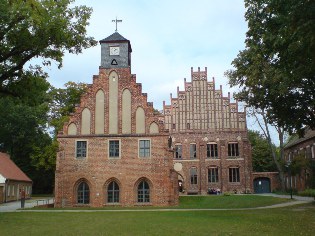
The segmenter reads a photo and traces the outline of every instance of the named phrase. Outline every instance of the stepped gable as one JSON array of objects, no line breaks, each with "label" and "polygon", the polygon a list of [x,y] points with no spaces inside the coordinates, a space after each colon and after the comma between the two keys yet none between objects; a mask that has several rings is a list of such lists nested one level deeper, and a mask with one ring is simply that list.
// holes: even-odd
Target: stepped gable
[{"label": "stepped gable", "polygon": [[[88,85],[88,91],[82,96],[80,104],[77,105],[74,114],[72,114],[69,121],[64,127],[63,132],[59,135],[68,135],[68,127],[71,125],[76,125],[76,132],[79,136],[81,133],[82,121],[81,119],[83,110],[88,108],[91,113],[91,117],[92,121],[95,120],[95,109],[96,105],[95,100],[96,93],[101,90],[105,93],[105,121],[108,120],[108,114],[109,100],[108,96],[109,86],[109,76],[112,72],[116,72],[119,76],[118,93],[118,97],[122,97],[122,94],[124,90],[128,89],[131,93],[135,99],[132,100],[132,109],[131,107],[132,115],[131,114],[132,122],[132,129],[131,133],[135,133],[136,120],[135,120],[137,108],[141,106],[144,110],[146,115],[146,133],[149,133],[150,124],[155,123],[158,125],[160,132],[168,133],[167,132],[162,121],[161,123],[161,115],[156,113],[154,110],[153,103],[147,101],[147,94],[142,92],[142,84],[136,82],[136,74],[130,74],[130,70],[126,68],[120,68],[113,70],[107,70],[101,68],[98,75],[93,75],[93,84]],[[91,121],[90,135],[95,135],[95,123]],[[103,134],[109,134],[109,129],[108,124],[103,128],[105,128]],[[117,134],[122,134],[121,123]],[[121,111],[122,102],[120,100],[118,110]]]},{"label": "stepped gable", "polygon": [[215,80],[213,77],[211,82],[207,80],[207,68],[202,72],[198,66],[198,71],[194,71],[191,67],[191,82],[187,82],[184,78],[184,85],[185,91],[181,91],[177,87],[177,97],[170,96],[170,106],[163,102],[163,110],[165,117],[165,121],[166,129],[182,132],[202,130],[215,131],[219,130],[224,131],[246,131],[246,111],[239,111],[238,102],[231,102],[230,92],[227,97],[223,96],[222,85],[219,90],[215,88]]}]

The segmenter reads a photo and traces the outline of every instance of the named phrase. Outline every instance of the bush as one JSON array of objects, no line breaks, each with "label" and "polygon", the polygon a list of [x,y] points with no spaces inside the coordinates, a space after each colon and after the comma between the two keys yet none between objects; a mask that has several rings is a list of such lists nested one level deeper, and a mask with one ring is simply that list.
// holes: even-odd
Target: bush
[{"label": "bush", "polygon": [[303,196],[315,197],[315,189],[305,189],[307,190],[298,193],[298,195]]}]

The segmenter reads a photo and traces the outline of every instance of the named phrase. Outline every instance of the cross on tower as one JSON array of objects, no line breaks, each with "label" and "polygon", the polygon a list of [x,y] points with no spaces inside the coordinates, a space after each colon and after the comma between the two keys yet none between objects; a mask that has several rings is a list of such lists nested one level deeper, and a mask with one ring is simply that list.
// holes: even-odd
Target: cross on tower
[{"label": "cross on tower", "polygon": [[111,21],[116,23],[116,28],[115,32],[117,32],[117,23],[123,22],[121,21],[123,20],[118,20],[116,16],[116,19]]}]

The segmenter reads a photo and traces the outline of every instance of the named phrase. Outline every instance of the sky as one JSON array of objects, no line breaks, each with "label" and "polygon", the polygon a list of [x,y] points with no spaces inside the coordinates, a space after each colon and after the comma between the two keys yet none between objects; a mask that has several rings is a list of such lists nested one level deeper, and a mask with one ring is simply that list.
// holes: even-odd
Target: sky
[{"label": "sky", "polygon": [[[231,62],[244,47],[245,34],[247,30],[247,24],[244,18],[245,8],[242,0],[161,0],[118,0],[112,1],[96,0],[92,1],[84,0],[77,0],[76,4],[92,7],[93,11],[87,31],[88,35],[93,37],[98,41],[105,38],[115,32],[115,24],[111,21],[117,18],[123,20],[118,25],[118,32],[131,42],[132,49],[131,72],[137,75],[137,82],[142,84],[143,92],[148,94],[148,101],[153,102],[155,108],[162,109],[163,101],[170,102],[170,92],[176,97],[177,86],[183,91],[184,78],[191,82],[191,66],[196,71],[199,66],[202,71],[207,67],[209,82],[214,76],[216,81],[216,89],[222,84],[224,95],[235,90],[230,89],[224,76],[225,71],[232,68]],[[54,65],[47,71],[50,77],[49,82],[56,87],[61,87],[68,81],[92,83],[92,76],[98,73],[101,56],[101,47],[99,46],[84,50],[80,55],[66,54],[63,62],[63,66],[60,70]]]},{"label": "sky", "polygon": [[[217,90],[222,84],[224,97],[238,89],[230,88],[228,84],[228,80],[224,75],[225,71],[233,68],[231,63],[241,50],[245,48],[245,38],[247,30],[247,23],[244,18],[245,8],[243,0],[119,0],[112,1],[102,0],[77,0],[75,4],[88,6],[94,8],[90,20],[90,24],[87,28],[87,34],[99,41],[115,32],[116,25],[111,21],[117,18],[123,21],[118,26],[118,32],[124,37],[130,41],[132,48],[131,72],[137,75],[137,82],[142,84],[142,92],[148,94],[148,102],[153,102],[155,108],[161,110],[164,101],[170,105],[170,93],[177,98],[177,87],[184,91],[184,78],[191,82],[191,66],[196,72],[199,66],[202,71],[207,67],[209,82],[214,76]],[[49,82],[56,87],[61,87],[69,81],[91,83],[93,75],[98,74],[101,58],[101,48],[99,43],[98,46],[84,50],[80,55],[70,54],[65,55],[62,68],[58,70],[57,66],[53,66],[47,71],[49,75]],[[247,124],[250,129],[258,129],[253,120],[249,118]]]}]

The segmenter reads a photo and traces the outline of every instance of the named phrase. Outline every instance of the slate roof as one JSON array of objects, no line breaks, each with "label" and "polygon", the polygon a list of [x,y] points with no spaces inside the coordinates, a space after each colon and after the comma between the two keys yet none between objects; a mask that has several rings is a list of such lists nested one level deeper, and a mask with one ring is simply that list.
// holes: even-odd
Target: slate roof
[{"label": "slate roof", "polygon": [[302,138],[298,138],[293,140],[286,145],[285,148],[286,149],[293,146],[305,141],[306,141],[310,139],[315,137],[315,130],[309,129],[308,128],[305,132],[304,137]]},{"label": "slate roof", "polygon": [[14,180],[31,182],[33,181],[10,159],[10,158],[8,154],[0,152],[0,174],[7,179]]},{"label": "slate roof", "polygon": [[128,47],[130,52],[132,52],[132,50],[131,45],[129,40],[125,38],[117,32],[116,32],[111,35],[99,41],[101,43],[113,43],[128,42]]},{"label": "slate roof", "polygon": [[116,32],[111,35],[101,40],[100,39],[100,43],[105,42],[111,42],[124,41],[128,41],[129,43],[129,40],[128,40],[121,35],[117,32]]}]

